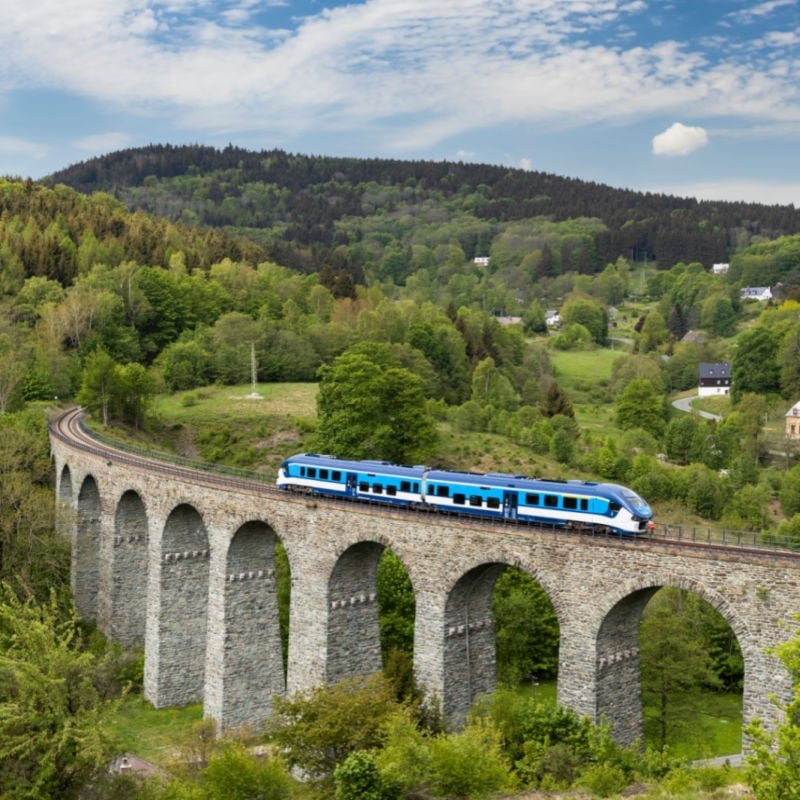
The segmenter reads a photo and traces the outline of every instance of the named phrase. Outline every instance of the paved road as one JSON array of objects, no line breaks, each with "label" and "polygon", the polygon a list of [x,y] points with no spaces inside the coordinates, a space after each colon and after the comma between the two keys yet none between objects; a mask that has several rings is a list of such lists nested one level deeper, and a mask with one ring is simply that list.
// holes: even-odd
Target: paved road
[{"label": "paved road", "polygon": [[722,416],[709,412],[692,408],[693,401],[699,397],[696,395],[677,399],[672,401],[672,405],[678,410],[689,413],[696,413],[700,416],[706,419],[717,420],[721,420]]}]

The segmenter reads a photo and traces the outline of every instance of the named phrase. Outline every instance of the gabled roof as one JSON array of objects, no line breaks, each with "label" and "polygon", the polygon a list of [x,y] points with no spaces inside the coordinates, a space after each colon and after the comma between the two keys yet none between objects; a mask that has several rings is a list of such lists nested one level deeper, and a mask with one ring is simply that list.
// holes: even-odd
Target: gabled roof
[{"label": "gabled roof", "polygon": [[699,363],[699,376],[701,379],[706,378],[730,378],[730,364],[723,362],[719,363]]}]

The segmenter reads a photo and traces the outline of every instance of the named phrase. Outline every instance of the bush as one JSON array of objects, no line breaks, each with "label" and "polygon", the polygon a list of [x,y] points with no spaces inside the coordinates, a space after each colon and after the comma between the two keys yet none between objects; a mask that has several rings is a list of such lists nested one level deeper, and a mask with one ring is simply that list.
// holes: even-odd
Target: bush
[{"label": "bush", "polygon": [[355,751],[340,765],[334,770],[335,792],[337,800],[391,800],[400,796],[400,791],[398,786],[392,782],[384,780],[380,773],[374,756],[368,751]]},{"label": "bush", "polygon": [[510,768],[501,750],[499,736],[493,726],[487,723],[473,723],[465,728],[461,733],[435,737],[430,742],[430,792],[436,797],[459,797],[482,798],[497,792],[513,788],[513,779]]},{"label": "bush", "polygon": [[560,743],[550,746],[540,742],[527,742],[524,748],[525,752],[523,757],[515,765],[520,778],[525,784],[549,790],[569,787],[576,778],[584,761],[581,755],[568,745],[564,743]]},{"label": "bush", "polygon": [[627,781],[624,773],[620,767],[612,764],[600,763],[591,766],[582,773],[578,783],[586,788],[596,797],[607,797],[620,792],[625,788]]},{"label": "bush", "polygon": [[499,733],[488,720],[478,720],[471,723],[461,732],[456,734],[427,736],[421,733],[407,714],[401,713],[393,716],[385,728],[385,745],[375,758],[385,786],[398,787],[407,794],[419,793],[442,798],[458,797],[481,798],[497,792],[513,789],[515,783],[509,763],[501,749]]},{"label": "bush", "polygon": [[290,699],[279,699],[276,703],[276,713],[273,719],[270,732],[274,741],[283,749],[290,764],[304,770],[312,781],[328,789],[332,786],[334,768],[355,751],[377,747],[381,741],[381,727],[399,708],[391,684],[380,674],[364,679],[349,679],[331,687],[323,686],[308,692],[299,694]]}]

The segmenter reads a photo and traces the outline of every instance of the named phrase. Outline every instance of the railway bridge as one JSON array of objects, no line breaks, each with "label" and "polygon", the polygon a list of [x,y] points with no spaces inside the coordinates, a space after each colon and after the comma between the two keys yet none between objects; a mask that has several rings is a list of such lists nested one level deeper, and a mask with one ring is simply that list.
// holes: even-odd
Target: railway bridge
[{"label": "railway bridge", "polygon": [[[375,578],[380,555],[388,547],[403,561],[416,597],[414,663],[417,679],[454,722],[463,719],[473,699],[496,685],[491,596],[496,577],[510,564],[532,575],[551,598],[560,626],[558,701],[595,720],[605,717],[622,743],[640,739],[643,731],[639,668],[639,622],[646,603],[660,587],[680,587],[702,596],[727,619],[741,646],[745,663],[744,721],[760,718],[773,725],[779,714],[769,696],[789,697],[789,675],[768,649],[791,636],[800,606],[800,557],[753,546],[700,543],[665,537],[634,539],[585,535],[313,498],[283,492],[263,483],[159,461],[112,447],[86,432],[77,409],[54,418],[49,429],[55,464],[58,526],[72,540],[72,587],[79,614],[95,619],[106,635],[124,644],[145,646],[145,695],[157,708],[198,701],[222,729],[243,725],[261,727],[270,714],[272,698],[381,669]],[[279,540],[285,549],[291,573],[288,655],[284,669],[278,610],[275,547]]]}]

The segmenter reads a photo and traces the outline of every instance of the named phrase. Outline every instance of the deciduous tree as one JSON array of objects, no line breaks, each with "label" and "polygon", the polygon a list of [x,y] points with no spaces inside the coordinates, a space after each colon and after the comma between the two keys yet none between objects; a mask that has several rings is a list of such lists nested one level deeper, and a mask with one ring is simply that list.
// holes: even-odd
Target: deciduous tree
[{"label": "deciduous tree", "polygon": [[64,617],[54,599],[42,606],[31,600],[22,603],[7,586],[0,589],[0,795],[8,800],[67,800],[78,797],[82,789],[96,776],[107,769],[113,752],[108,735],[108,722],[114,706],[104,701],[98,689],[100,665],[92,652],[80,649],[77,636],[78,622],[75,616]]},{"label": "deciduous tree", "polygon": [[436,442],[436,426],[426,407],[421,378],[405,369],[380,367],[363,354],[344,353],[331,365],[320,369],[321,381],[317,404],[319,420],[318,436],[320,449],[342,457],[384,459],[401,463],[419,463],[430,453]]}]

